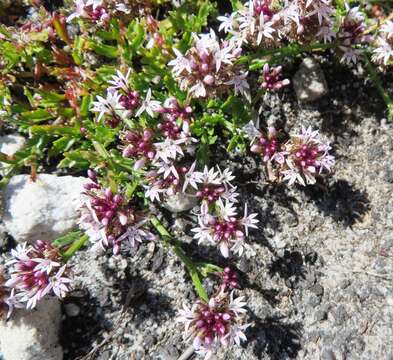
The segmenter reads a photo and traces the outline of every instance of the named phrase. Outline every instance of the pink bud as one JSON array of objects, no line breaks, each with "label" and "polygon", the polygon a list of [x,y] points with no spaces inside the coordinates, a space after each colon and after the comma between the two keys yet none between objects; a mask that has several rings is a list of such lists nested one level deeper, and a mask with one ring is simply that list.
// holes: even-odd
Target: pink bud
[{"label": "pink bud", "polygon": [[206,75],[203,80],[204,83],[208,85],[210,85],[214,84],[215,80],[214,76],[210,75]]}]

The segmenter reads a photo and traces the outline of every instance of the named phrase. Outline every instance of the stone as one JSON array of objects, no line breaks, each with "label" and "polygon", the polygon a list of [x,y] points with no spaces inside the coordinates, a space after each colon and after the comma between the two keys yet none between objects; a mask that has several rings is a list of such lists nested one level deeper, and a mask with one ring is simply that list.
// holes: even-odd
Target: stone
[{"label": "stone", "polygon": [[45,298],[39,302],[36,309],[28,311],[24,309],[19,309],[15,310],[9,321],[0,321],[0,353],[4,360],[63,360],[63,352],[59,342],[59,334],[61,322],[61,308],[58,299],[54,298]]},{"label": "stone", "polygon": [[14,154],[24,146],[26,142],[25,138],[19,135],[13,134],[10,135],[0,136],[0,152],[4,153],[10,156]]},{"label": "stone", "polygon": [[79,315],[80,313],[80,307],[77,305],[73,303],[67,303],[69,304],[65,304],[64,307],[66,314],[69,317],[75,317]]},{"label": "stone", "polygon": [[295,74],[293,78],[293,84],[298,100],[302,102],[309,102],[314,101],[318,99],[327,94],[328,90],[327,83],[325,77],[321,68],[319,64],[315,59],[309,57],[304,59],[300,66],[298,71]]},{"label": "stone", "polygon": [[163,206],[168,210],[175,213],[186,211],[191,209],[197,205],[198,201],[198,199],[194,196],[186,194],[180,193],[178,193],[170,197],[164,202]]},{"label": "stone", "polygon": [[77,211],[80,204],[80,195],[83,190],[83,184],[87,182],[87,178],[67,176],[59,177],[53,175],[45,174],[41,174],[37,176],[36,182],[32,181],[29,175],[19,175],[12,177],[5,189],[3,195],[3,220],[6,230],[17,242],[34,241],[38,239],[50,241],[66,233],[76,227],[79,216]]},{"label": "stone", "polygon": [[[0,152],[10,156],[14,155],[17,151],[24,147],[26,140],[25,138],[19,135],[15,134],[10,134],[12,135],[8,135],[2,136],[0,138]],[[4,163],[0,163],[0,174],[4,176],[6,173],[9,166],[9,164]]]}]

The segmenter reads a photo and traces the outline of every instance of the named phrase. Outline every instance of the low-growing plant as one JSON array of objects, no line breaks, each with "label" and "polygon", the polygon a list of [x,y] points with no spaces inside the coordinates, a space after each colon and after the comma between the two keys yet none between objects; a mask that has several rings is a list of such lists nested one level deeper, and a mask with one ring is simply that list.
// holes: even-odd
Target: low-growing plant
[{"label": "low-growing plant", "polygon": [[[258,225],[257,214],[248,212],[247,204],[240,205],[232,171],[217,166],[212,155],[213,145],[225,144],[228,152],[251,153],[265,166],[267,178],[273,183],[285,182],[289,186],[314,184],[320,176],[330,173],[334,163],[330,145],[315,129],[303,127],[297,132],[285,133],[283,129],[273,127],[259,119],[258,110],[267,92],[278,92],[290,84],[284,62],[307,54],[332,52],[345,67],[363,63],[387,105],[389,116],[393,115],[393,102],[381,83],[379,71],[385,72],[393,62],[393,23],[390,15],[377,19],[364,7],[351,1],[309,0],[278,1],[258,0],[225,2],[229,13],[219,15],[216,2],[208,0],[149,1],[85,0],[67,1],[65,7],[53,12],[38,0],[17,4],[14,18],[7,18],[7,3],[1,5],[0,17],[9,19],[0,25],[0,126],[16,128],[28,138],[25,147],[11,156],[1,153],[3,185],[15,174],[30,168],[32,179],[49,163],[66,172],[87,173],[89,180],[81,197],[79,229],[50,243],[37,240],[30,245],[24,244],[11,251],[10,260],[0,274],[0,314],[9,317],[14,307],[34,308],[39,300],[48,295],[63,298],[72,287],[72,272],[67,263],[78,250],[85,246],[99,246],[126,257],[131,248],[148,241],[160,241],[182,261],[200,299],[192,306],[179,310],[179,321],[183,323],[196,351],[208,356],[222,346],[238,345],[246,339],[247,320],[245,297],[236,295],[241,291],[236,272],[207,262],[197,262],[188,256],[183,244],[162,225],[160,214],[151,210],[151,202],[164,207],[174,195],[181,201],[190,200],[180,210],[196,213],[197,221],[191,231],[198,242],[211,245],[230,263],[232,256],[254,256],[253,248],[247,237]],[[217,290],[209,295],[203,286],[203,277],[212,276],[218,280]],[[26,9],[27,4],[31,7],[27,16],[20,16]]]}]

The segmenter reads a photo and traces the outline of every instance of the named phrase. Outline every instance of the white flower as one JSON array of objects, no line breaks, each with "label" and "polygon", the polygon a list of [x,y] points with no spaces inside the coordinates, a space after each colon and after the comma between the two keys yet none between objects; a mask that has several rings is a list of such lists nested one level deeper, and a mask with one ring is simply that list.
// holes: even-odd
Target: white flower
[{"label": "white flower", "polygon": [[156,186],[145,186],[146,191],[145,192],[145,197],[149,198],[153,203],[155,200],[159,202],[160,200],[160,194],[161,194],[165,191]]},{"label": "white flower", "polygon": [[93,107],[91,111],[100,113],[99,114],[97,120],[98,121],[100,121],[102,117],[106,114],[116,114],[117,109],[118,110],[123,110],[124,108],[120,103],[121,94],[115,91],[112,92],[110,91],[107,92],[107,96],[106,98],[100,97],[102,96],[97,95],[97,101],[93,102]]},{"label": "white flower", "polygon": [[251,102],[250,87],[247,81],[248,72],[244,72],[246,73],[240,73],[239,75],[235,75],[232,79],[225,83],[227,85],[232,85],[234,86],[234,90],[236,95],[239,93],[243,95],[249,102]]},{"label": "white flower", "polygon": [[185,57],[183,55],[178,49],[174,48],[173,49],[173,50],[176,56],[176,58],[172,60],[168,63],[168,65],[173,67],[172,71],[173,71],[175,75],[179,75],[185,70],[189,73],[193,72],[192,71],[191,66],[189,60]]},{"label": "white flower", "polygon": [[143,101],[141,106],[135,115],[135,117],[139,117],[143,112],[145,112],[152,117],[154,117],[155,112],[156,112],[161,108],[161,104],[160,101],[155,100],[151,100],[151,97],[152,93],[150,87],[147,92],[145,100]]},{"label": "white flower", "polygon": [[85,2],[85,0],[76,0],[75,3],[75,11],[68,16],[67,18],[67,22],[71,22],[74,18],[83,17],[87,17],[87,11],[86,13],[85,8],[87,5]]},{"label": "white flower", "polygon": [[322,26],[316,36],[322,38],[324,43],[329,43],[335,38],[335,34],[330,26]]},{"label": "white flower", "polygon": [[373,60],[376,62],[386,65],[393,59],[393,46],[382,38],[383,37],[379,37],[377,40],[378,46],[373,51]]},{"label": "white flower", "polygon": [[244,227],[246,236],[248,236],[248,230],[249,228],[253,228],[257,229],[258,228],[256,225],[259,221],[259,220],[255,218],[259,215],[256,213],[248,214],[248,212],[247,203],[245,203],[244,211],[244,215],[241,221],[241,222]]},{"label": "white flower", "polygon": [[220,16],[216,19],[221,22],[220,26],[219,27],[219,31],[223,31],[222,30],[227,33],[232,31],[233,29],[233,24],[235,20],[235,13],[233,13],[228,16],[229,17],[224,16]]},{"label": "white flower", "polygon": [[251,141],[251,142],[257,137],[261,136],[261,134],[259,130],[256,127],[253,121],[251,120],[250,122],[243,126],[242,131],[243,129],[243,131]]},{"label": "white flower", "polygon": [[360,54],[361,54],[361,50],[360,49],[356,49],[349,47],[340,46],[340,48],[343,52],[343,55],[340,61],[348,64],[349,66],[351,63],[356,64]]},{"label": "white flower", "polygon": [[126,92],[128,92],[129,88],[128,84],[130,75],[132,71],[130,67],[125,76],[121,71],[117,70],[116,75],[113,75],[111,80],[107,82],[112,85],[112,86],[108,88],[108,90],[112,89],[116,90],[121,89]]},{"label": "white flower", "polygon": [[216,204],[217,204],[219,213],[221,217],[228,221],[229,221],[229,218],[236,216],[237,212],[237,209],[236,209],[234,204],[228,201],[225,201],[225,205],[222,199],[219,199]]},{"label": "white flower", "polygon": [[163,142],[155,143],[154,144],[156,151],[155,160],[161,160],[165,162],[166,163],[170,162],[170,159],[174,160],[176,159],[178,154],[182,156],[184,155],[183,151],[180,145],[185,143],[188,139],[177,139],[175,140],[170,138],[166,138]]},{"label": "white flower", "polygon": [[389,20],[390,21],[386,21],[382,26],[381,25],[380,32],[386,34],[386,38],[388,39],[393,38],[393,21]]},{"label": "white flower", "polygon": [[200,176],[201,176],[199,172],[196,172],[194,171],[196,166],[196,160],[191,166],[190,168],[184,176],[184,180],[182,192],[183,191],[184,193],[189,185],[196,190],[198,189],[198,183],[201,182]]}]

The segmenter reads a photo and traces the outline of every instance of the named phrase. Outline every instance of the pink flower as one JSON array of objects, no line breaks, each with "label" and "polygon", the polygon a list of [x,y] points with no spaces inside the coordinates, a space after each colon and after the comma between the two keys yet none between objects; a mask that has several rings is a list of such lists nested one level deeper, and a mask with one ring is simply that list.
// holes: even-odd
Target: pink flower
[{"label": "pink flower", "polygon": [[330,145],[322,139],[318,132],[313,130],[310,128],[302,128],[302,131],[298,134],[293,135],[289,141],[285,144],[285,149],[288,154],[286,158],[286,163],[287,169],[283,168],[281,172],[284,177],[284,180],[288,181],[290,185],[297,182],[303,185],[316,183],[315,177],[320,174],[325,170],[329,172],[334,164],[334,157],[329,154]]},{"label": "pink flower", "polygon": [[4,285],[15,290],[14,297],[17,298],[17,302],[26,303],[26,308],[30,309],[35,307],[38,301],[47,295],[54,295],[60,298],[64,297],[69,290],[71,280],[67,277],[68,271],[66,265],[62,265],[62,259],[59,250],[48,243],[37,239],[34,245],[27,245],[27,243],[18,246],[11,251],[12,259],[8,264],[10,267],[11,277]]},{"label": "pink flower", "polygon": [[270,90],[276,90],[280,89],[285,86],[289,85],[290,82],[289,79],[282,79],[282,67],[280,66],[272,68],[270,68],[268,63],[266,63],[263,68],[263,72],[262,77],[263,75],[262,85],[261,83],[262,88]]},{"label": "pink flower", "polygon": [[184,305],[183,309],[179,310],[179,316],[176,320],[185,325],[185,338],[191,338],[195,349],[199,353],[208,356],[217,351],[220,346],[227,347],[237,344],[239,347],[240,343],[247,340],[244,331],[249,325],[244,323],[246,310],[244,307],[246,304],[243,297],[234,298],[233,292],[229,295],[222,291],[206,302],[199,300],[190,308]]},{"label": "pink flower", "polygon": [[241,255],[242,255],[245,245],[245,238],[248,234],[248,227],[257,228],[256,223],[260,222],[255,218],[258,214],[247,214],[247,205],[245,208],[245,213],[242,219],[236,216],[236,210],[232,204],[227,202],[225,205],[220,199],[216,205],[216,215],[205,214],[201,214],[198,219],[198,227],[193,228],[191,231],[195,233],[194,238],[198,240],[199,243],[204,242],[210,243],[215,245],[219,248],[221,253],[225,258],[229,257],[230,250]]},{"label": "pink flower", "polygon": [[144,215],[130,207],[124,196],[120,194],[114,194],[110,188],[105,189],[96,182],[95,175],[91,176],[92,182],[85,185],[86,192],[83,195],[83,203],[80,209],[81,215],[79,224],[86,232],[89,236],[91,241],[98,243],[104,248],[111,247],[114,254],[118,254],[122,250],[127,250],[132,247],[138,242],[145,240],[154,240],[155,236],[148,231],[144,229],[144,225],[147,221]]}]

